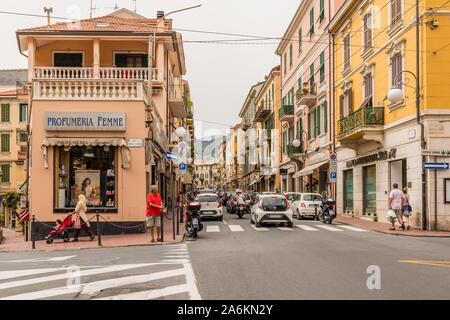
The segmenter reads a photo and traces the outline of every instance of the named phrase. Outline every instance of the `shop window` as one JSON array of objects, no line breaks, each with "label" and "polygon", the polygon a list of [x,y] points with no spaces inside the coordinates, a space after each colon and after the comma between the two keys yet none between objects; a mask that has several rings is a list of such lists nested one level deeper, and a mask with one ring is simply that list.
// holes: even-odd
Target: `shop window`
[{"label": "shop window", "polygon": [[363,197],[364,201],[363,206],[365,215],[375,214],[376,210],[376,167],[374,164],[373,166],[363,167]]},{"label": "shop window", "polygon": [[97,208],[117,208],[117,190],[116,186],[117,182],[117,148],[109,146],[89,146],[85,147],[55,147],[55,209],[75,208],[80,193],[86,196],[88,209]]}]

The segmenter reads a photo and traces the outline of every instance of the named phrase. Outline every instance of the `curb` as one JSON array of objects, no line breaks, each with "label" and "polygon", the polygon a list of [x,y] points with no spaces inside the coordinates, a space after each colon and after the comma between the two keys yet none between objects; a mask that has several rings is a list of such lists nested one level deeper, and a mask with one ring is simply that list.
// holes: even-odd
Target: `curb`
[{"label": "curb", "polygon": [[407,234],[399,232],[394,232],[396,233],[385,231],[365,228],[357,225],[346,222],[340,221],[336,221],[338,222],[347,225],[349,225],[366,229],[367,230],[374,231],[380,233],[397,236],[417,237],[437,238],[450,238],[450,234],[448,235],[421,235]]},{"label": "curb", "polygon": [[109,245],[107,246],[86,247],[84,248],[76,247],[72,248],[50,249],[37,249],[15,250],[1,250],[0,248],[0,254],[3,253],[11,253],[34,252],[50,252],[59,251],[82,250],[94,249],[113,248],[120,248],[131,247],[154,246],[161,246],[181,243],[186,241],[185,240],[185,234],[184,232],[180,240],[176,240],[172,242],[155,243],[137,244],[120,245],[114,246]]}]

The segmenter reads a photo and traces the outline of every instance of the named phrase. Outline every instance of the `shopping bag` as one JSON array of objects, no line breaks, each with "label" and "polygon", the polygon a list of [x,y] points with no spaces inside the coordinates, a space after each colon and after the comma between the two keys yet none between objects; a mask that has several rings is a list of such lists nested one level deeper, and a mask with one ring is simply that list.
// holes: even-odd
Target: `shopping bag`
[{"label": "shopping bag", "polygon": [[388,218],[390,217],[394,219],[396,219],[397,216],[395,211],[391,209],[390,209],[387,214]]}]

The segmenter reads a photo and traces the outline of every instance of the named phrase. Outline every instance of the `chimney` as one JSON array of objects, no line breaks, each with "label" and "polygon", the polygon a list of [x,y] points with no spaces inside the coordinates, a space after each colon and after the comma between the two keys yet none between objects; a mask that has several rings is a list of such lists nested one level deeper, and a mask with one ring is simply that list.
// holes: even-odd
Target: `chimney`
[{"label": "chimney", "polygon": [[159,19],[163,17],[164,15],[164,11],[157,11],[157,18]]},{"label": "chimney", "polygon": [[50,22],[50,15],[53,11],[53,8],[52,7],[48,8],[44,7],[44,13],[48,14],[47,15],[48,25],[49,27],[51,23]]}]

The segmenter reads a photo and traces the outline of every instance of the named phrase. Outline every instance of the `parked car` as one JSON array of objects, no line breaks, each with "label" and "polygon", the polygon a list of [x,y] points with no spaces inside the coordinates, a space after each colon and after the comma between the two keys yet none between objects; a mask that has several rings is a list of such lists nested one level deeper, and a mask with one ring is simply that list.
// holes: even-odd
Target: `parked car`
[{"label": "parked car", "polygon": [[317,214],[320,209],[320,205],[322,204],[322,196],[317,193],[295,193],[297,194],[288,195],[288,201],[290,196],[291,200],[292,198],[291,202],[292,210],[296,218],[300,220],[306,217],[315,217],[315,209],[317,206]]},{"label": "parked car", "polygon": [[228,192],[224,194],[222,198],[222,206],[226,207],[227,206],[227,202],[230,198],[232,194],[231,192]]},{"label": "parked car", "polygon": [[205,193],[198,195],[196,201],[201,202],[200,216],[203,221],[206,218],[212,218],[220,220],[223,220],[223,208],[221,203],[217,195],[213,193]]},{"label": "parked car", "polygon": [[252,206],[250,219],[252,224],[256,224],[257,227],[263,224],[284,224],[289,227],[293,227],[293,213],[289,203],[285,196],[280,194],[263,194],[258,197],[258,202]]}]

